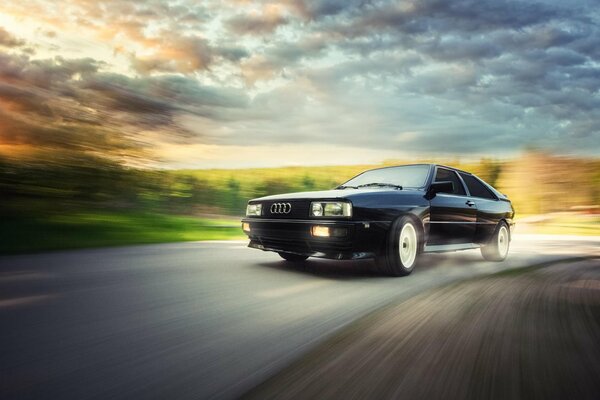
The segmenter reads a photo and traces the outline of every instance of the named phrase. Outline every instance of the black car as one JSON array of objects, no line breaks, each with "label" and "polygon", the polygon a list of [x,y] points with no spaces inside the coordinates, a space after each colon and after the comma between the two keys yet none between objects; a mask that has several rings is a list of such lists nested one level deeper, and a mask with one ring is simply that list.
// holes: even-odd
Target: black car
[{"label": "black car", "polygon": [[513,225],[514,210],[510,201],[507,197],[473,174],[442,165],[416,164],[368,170],[332,190],[273,195],[250,200],[241,226],[250,239],[249,247],[276,252],[287,261],[300,262],[310,257],[318,257],[343,260],[375,258],[382,272],[396,276],[408,275],[414,269],[418,255],[423,252],[443,252],[479,248],[485,260],[502,261],[507,257]]}]

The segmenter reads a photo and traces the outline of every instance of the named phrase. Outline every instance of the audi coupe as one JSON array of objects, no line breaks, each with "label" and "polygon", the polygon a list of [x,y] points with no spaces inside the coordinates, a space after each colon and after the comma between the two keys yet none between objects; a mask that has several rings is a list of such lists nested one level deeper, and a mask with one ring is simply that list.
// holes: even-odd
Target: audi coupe
[{"label": "audi coupe", "polygon": [[514,224],[514,210],[508,197],[471,173],[438,164],[415,164],[380,168],[366,171],[331,190],[272,195],[251,200],[247,203],[246,216],[242,221],[242,229],[250,239],[249,247],[278,253],[284,260],[299,263],[310,257],[350,260],[373,258],[384,275],[403,276],[412,272],[421,253],[453,251],[480,248],[484,259],[492,261],[503,261],[507,256]]}]

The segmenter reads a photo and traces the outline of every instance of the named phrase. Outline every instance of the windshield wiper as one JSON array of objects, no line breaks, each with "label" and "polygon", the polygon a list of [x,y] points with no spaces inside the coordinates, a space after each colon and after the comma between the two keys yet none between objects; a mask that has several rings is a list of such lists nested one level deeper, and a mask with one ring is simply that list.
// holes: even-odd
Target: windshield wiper
[{"label": "windshield wiper", "polygon": [[345,185],[341,185],[335,188],[336,190],[341,189],[348,189],[346,188],[356,189],[359,187],[357,186]]},{"label": "windshield wiper", "polygon": [[364,187],[391,187],[401,190],[404,188],[400,185],[399,185],[388,183],[368,183],[366,184],[358,185],[359,188]]}]

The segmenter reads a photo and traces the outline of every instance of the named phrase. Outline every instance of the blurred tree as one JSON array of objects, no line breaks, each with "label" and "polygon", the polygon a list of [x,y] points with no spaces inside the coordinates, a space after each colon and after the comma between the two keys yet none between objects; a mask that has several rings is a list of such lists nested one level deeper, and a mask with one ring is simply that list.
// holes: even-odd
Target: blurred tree
[{"label": "blurred tree", "polygon": [[315,188],[315,179],[310,176],[306,174],[302,179],[302,186],[303,190],[307,190],[307,191],[316,189]]},{"label": "blurred tree", "polygon": [[227,190],[225,193],[226,197],[224,203],[225,207],[229,213],[236,215],[237,214],[242,214],[245,207],[245,201],[241,194],[240,187],[240,183],[235,178],[231,177],[226,184]]},{"label": "blurred tree", "polygon": [[502,170],[502,165],[500,162],[487,158],[482,158],[480,161],[480,168],[479,176],[491,185],[495,187]]},{"label": "blurred tree", "polygon": [[269,178],[260,183],[257,191],[259,196],[264,196],[289,192],[294,191],[294,188],[287,181],[282,178]]},{"label": "blurred tree", "polygon": [[[54,212],[101,209],[121,209],[189,214],[198,212],[242,214],[248,199],[268,195],[298,191],[328,189],[336,186],[370,166],[366,166],[259,169],[237,170],[169,171],[130,168],[113,161],[84,154],[53,154],[44,160],[14,160],[0,157],[0,196],[3,214],[20,213],[25,216]],[[506,161],[483,158],[480,162],[456,166],[475,173],[510,197],[519,215],[567,210],[574,206],[591,206],[600,204],[600,160],[551,155],[537,150],[523,153],[520,157]]]}]

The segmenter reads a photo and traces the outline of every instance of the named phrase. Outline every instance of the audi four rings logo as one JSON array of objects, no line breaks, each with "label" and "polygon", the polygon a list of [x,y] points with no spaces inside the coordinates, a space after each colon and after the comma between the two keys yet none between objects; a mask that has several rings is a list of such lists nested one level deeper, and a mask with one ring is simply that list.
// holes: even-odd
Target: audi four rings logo
[{"label": "audi four rings logo", "polygon": [[273,203],[270,208],[271,215],[272,214],[288,214],[292,211],[291,210],[292,207],[290,203]]}]

